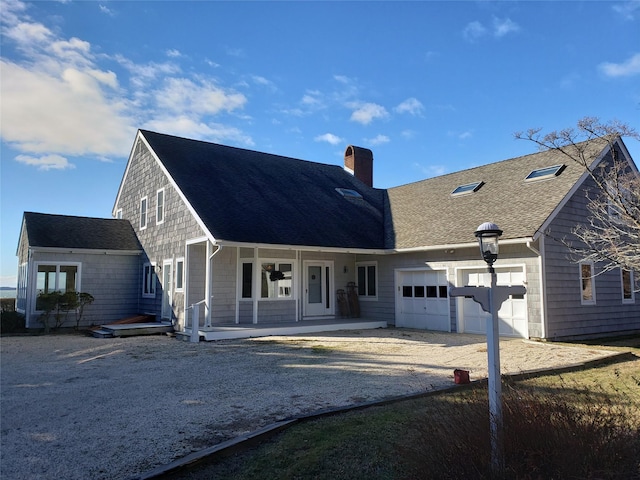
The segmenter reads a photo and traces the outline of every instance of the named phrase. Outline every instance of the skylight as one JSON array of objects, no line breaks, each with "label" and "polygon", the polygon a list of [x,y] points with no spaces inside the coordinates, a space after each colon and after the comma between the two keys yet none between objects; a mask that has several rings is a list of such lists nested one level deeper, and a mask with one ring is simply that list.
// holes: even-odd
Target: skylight
[{"label": "skylight", "polygon": [[340,188],[335,188],[336,191],[346,198],[356,198],[360,199],[364,197],[358,192],[352,189]]},{"label": "skylight", "polygon": [[485,183],[481,181],[473,183],[461,185],[459,186],[451,192],[451,195],[454,196],[466,194],[473,193],[479,190]]},{"label": "skylight", "polygon": [[532,171],[526,176],[525,181],[539,180],[554,177],[560,175],[566,166],[562,164],[549,167],[542,168]]}]

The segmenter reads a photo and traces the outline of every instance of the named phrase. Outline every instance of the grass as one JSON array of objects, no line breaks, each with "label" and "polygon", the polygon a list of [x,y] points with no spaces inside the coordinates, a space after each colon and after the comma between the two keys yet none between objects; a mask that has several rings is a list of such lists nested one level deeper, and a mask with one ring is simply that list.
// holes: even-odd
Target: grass
[{"label": "grass", "polygon": [[[210,461],[170,477],[176,479],[326,479],[484,479],[495,478],[490,471],[489,425],[486,387],[478,385],[452,391],[322,418],[297,424],[253,449]],[[631,360],[598,367],[504,383],[503,404],[505,427],[505,478],[518,479],[566,478],[607,479],[640,478],[640,350],[636,348]]]}]

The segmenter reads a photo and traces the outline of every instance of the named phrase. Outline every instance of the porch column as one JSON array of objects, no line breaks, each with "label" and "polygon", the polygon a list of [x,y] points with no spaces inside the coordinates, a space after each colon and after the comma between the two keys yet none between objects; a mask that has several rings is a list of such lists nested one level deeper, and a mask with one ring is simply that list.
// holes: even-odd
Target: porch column
[{"label": "porch column", "polygon": [[212,277],[211,279],[212,271],[212,246],[211,242],[207,240],[206,243],[206,252],[205,275],[205,327],[211,327],[211,309],[212,287]]},{"label": "porch column", "polygon": [[261,293],[261,267],[259,263],[258,252],[258,248],[254,247],[254,270],[253,277],[254,275],[252,298],[253,296],[253,314],[252,323],[257,325],[258,321],[258,300]]}]

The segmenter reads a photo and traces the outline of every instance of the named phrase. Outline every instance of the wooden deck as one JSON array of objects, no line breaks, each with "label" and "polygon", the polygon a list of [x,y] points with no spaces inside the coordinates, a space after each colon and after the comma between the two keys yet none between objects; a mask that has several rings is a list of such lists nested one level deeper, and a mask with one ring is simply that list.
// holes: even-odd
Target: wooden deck
[{"label": "wooden deck", "polygon": [[[269,324],[244,324],[218,325],[199,329],[199,338],[210,341],[256,337],[318,333],[331,331],[387,328],[387,322],[362,319],[328,319],[326,320],[303,320],[298,322]],[[188,328],[186,332],[176,332],[176,336],[185,340],[190,341],[191,332]]]},{"label": "wooden deck", "polygon": [[100,338],[123,337],[129,336],[152,335],[173,332],[174,330],[173,326],[169,323],[153,322],[143,322],[141,323],[113,324],[103,325],[98,329],[93,331],[93,336]]}]

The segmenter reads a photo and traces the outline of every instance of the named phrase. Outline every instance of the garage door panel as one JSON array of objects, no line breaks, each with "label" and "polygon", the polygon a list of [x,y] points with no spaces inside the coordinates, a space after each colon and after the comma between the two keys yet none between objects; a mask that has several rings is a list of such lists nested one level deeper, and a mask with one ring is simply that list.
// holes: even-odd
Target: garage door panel
[{"label": "garage door panel", "polygon": [[[512,296],[502,304],[498,314],[500,335],[528,338],[528,330],[526,301],[524,297]],[[461,330],[468,333],[486,333],[487,320],[490,319],[490,314],[483,311],[479,304],[470,299],[465,298],[459,302],[458,317]],[[496,267],[497,285],[523,285],[525,278],[524,267]],[[490,287],[490,274],[486,272],[472,271],[463,271],[461,277],[462,285]]]},{"label": "garage door panel", "polygon": [[448,287],[445,271],[426,271],[399,272],[400,293],[398,318],[395,323],[401,327],[405,327],[446,331],[450,330]]}]

